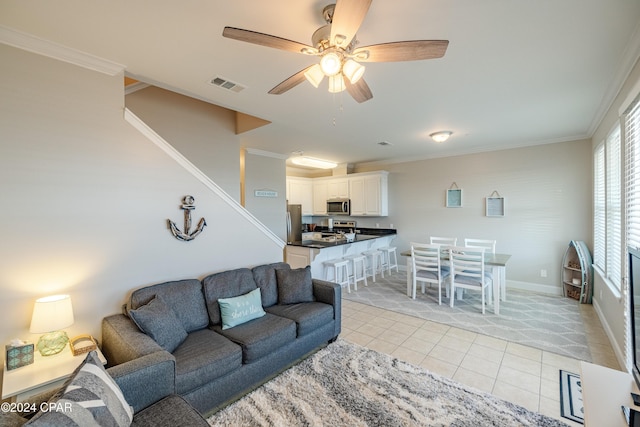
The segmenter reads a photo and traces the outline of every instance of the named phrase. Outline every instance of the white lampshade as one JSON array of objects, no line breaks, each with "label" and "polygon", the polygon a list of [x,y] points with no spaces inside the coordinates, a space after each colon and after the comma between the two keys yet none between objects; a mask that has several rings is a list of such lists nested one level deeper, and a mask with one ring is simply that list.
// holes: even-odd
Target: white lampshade
[{"label": "white lampshade", "polygon": [[313,86],[317,88],[323,79],[324,78],[324,74],[319,64],[316,64],[304,73],[305,77]]},{"label": "white lampshade", "polygon": [[333,76],[340,72],[341,66],[342,66],[342,62],[340,57],[337,53],[333,52],[327,52],[322,58],[320,62],[321,69],[325,75],[329,76]]},{"label": "white lampshade", "polygon": [[344,64],[343,69],[343,73],[349,80],[351,84],[355,84],[363,76],[365,69],[365,67],[355,61],[350,59]]},{"label": "white lampshade", "polygon": [[345,90],[346,86],[342,74],[338,74],[340,75],[330,76],[329,79],[329,86],[328,91],[332,93],[337,93]]},{"label": "white lampshade", "polygon": [[74,322],[73,310],[70,295],[56,295],[38,299],[35,303],[30,328],[30,333],[46,333],[56,331],[71,326]]}]

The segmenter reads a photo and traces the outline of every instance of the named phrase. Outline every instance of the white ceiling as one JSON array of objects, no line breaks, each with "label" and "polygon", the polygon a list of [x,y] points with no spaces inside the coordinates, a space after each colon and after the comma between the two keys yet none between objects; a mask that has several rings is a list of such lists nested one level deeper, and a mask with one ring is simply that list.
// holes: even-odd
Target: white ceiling
[{"label": "white ceiling", "polygon": [[[346,163],[363,163],[384,160],[408,160],[589,138],[640,54],[640,0],[374,0],[357,37],[361,45],[416,39],[449,39],[447,54],[441,59],[398,63],[368,63],[364,77],[375,97],[359,105],[346,93],[333,95],[326,92],[326,81],[318,90],[306,82],[281,95],[266,94],[272,87],[314,62],[316,58],[222,38],[224,25],[258,31],[311,45],[311,34],[324,23],[321,11],[331,0],[209,0],[102,1],[94,0],[3,0],[0,5],[0,24],[124,65],[129,76],[273,122],[241,136],[243,146],[286,155],[300,149],[308,155]],[[218,75],[248,87],[240,93],[228,92],[208,83]],[[445,144],[436,144],[427,136],[437,130],[452,130],[454,134]],[[391,146],[379,146],[379,141],[389,141]]]}]

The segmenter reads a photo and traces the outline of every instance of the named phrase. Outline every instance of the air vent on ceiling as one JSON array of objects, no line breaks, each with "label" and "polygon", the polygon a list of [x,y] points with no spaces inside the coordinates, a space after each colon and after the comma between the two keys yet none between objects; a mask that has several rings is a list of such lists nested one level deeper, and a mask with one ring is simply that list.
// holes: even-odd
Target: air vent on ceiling
[{"label": "air vent on ceiling", "polygon": [[237,93],[245,89],[246,87],[234,82],[218,76],[210,80],[210,84]]}]

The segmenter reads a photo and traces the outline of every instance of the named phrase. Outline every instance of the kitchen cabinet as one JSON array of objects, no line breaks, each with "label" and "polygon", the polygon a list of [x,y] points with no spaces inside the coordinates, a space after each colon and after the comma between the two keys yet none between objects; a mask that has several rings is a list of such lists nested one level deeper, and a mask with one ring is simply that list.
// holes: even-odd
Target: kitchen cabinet
[{"label": "kitchen cabinet", "polygon": [[376,172],[369,174],[355,174],[349,178],[349,191],[351,202],[351,216],[388,216],[388,172]]},{"label": "kitchen cabinet", "polygon": [[288,177],[286,181],[287,195],[288,204],[300,204],[302,207],[302,215],[311,215],[314,213],[313,208],[313,181],[308,178],[300,178]]},{"label": "kitchen cabinet", "polygon": [[337,199],[335,198],[347,199],[350,197],[349,190],[349,178],[345,177],[341,177],[339,178],[333,178],[328,181],[328,199]]},{"label": "kitchen cabinet", "polygon": [[313,182],[313,215],[327,215],[326,207],[328,196],[328,181],[324,179],[315,179]]},{"label": "kitchen cabinet", "polygon": [[327,199],[342,198],[351,199],[351,216],[388,216],[388,171],[377,171],[351,174],[337,177],[307,178],[287,177],[287,198],[290,204],[302,204],[303,215],[327,215],[326,206]]}]

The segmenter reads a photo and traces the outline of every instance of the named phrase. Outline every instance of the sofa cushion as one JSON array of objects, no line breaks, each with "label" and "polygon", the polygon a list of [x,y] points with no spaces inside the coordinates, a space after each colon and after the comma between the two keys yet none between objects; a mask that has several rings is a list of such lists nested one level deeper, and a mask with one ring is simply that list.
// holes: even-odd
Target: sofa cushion
[{"label": "sofa cushion", "polygon": [[172,309],[166,305],[163,298],[157,296],[148,303],[134,310],[129,310],[129,315],[140,330],[144,332],[152,338],[164,349],[171,353],[187,338],[187,333],[181,323]]},{"label": "sofa cushion", "polygon": [[266,314],[262,306],[260,289],[256,289],[248,293],[240,296],[229,298],[221,298],[217,300],[220,308],[222,323],[222,329],[225,330],[263,316]]},{"label": "sofa cushion", "polygon": [[48,411],[41,411],[25,425],[34,426],[102,426],[106,425],[123,427],[131,424],[133,417],[133,410],[126,401],[118,385],[105,370],[95,351],[91,351],[66,382],[60,393],[56,393],[47,406]]},{"label": "sofa cushion", "polygon": [[294,304],[314,301],[313,288],[310,266],[298,269],[290,269],[276,270],[276,274],[278,286],[278,304]]},{"label": "sofa cushion", "polygon": [[195,279],[166,282],[142,288],[137,290],[132,293],[130,300],[129,308],[134,309],[146,304],[153,299],[156,295],[160,295],[164,301],[174,312],[182,324],[184,329],[188,332],[202,329],[207,327],[209,320],[202,290],[202,283]]},{"label": "sofa cushion", "polygon": [[240,368],[242,364],[242,351],[240,346],[221,335],[209,329],[205,329],[190,333],[186,340],[173,352],[176,362],[176,393],[184,394],[216,379],[232,371]]},{"label": "sofa cushion", "polygon": [[188,403],[180,395],[172,394],[137,413],[136,413],[131,427],[155,427],[160,426],[185,427],[208,427],[209,425],[203,417]]},{"label": "sofa cushion", "polygon": [[202,281],[204,289],[205,300],[209,318],[212,326],[221,324],[221,316],[218,301],[219,298],[228,298],[243,295],[257,288],[250,269],[244,268],[231,270],[213,274],[206,277]]},{"label": "sofa cushion", "polygon": [[220,325],[213,326],[213,329],[238,344],[242,347],[243,359],[243,363],[250,363],[277,350],[296,339],[296,323],[291,320],[268,313],[263,317],[256,319],[230,329],[222,330]]},{"label": "sofa cushion", "polygon": [[278,288],[276,275],[275,271],[278,269],[290,269],[289,264],[282,262],[270,264],[262,265],[253,268],[252,273],[257,286],[261,289],[262,297],[262,303],[263,307],[268,307],[278,303]]},{"label": "sofa cushion", "polygon": [[267,312],[296,321],[297,329],[297,336],[300,337],[312,332],[323,326],[332,322],[334,317],[333,308],[331,305],[318,302],[305,303],[282,305],[276,305],[266,308]]}]

